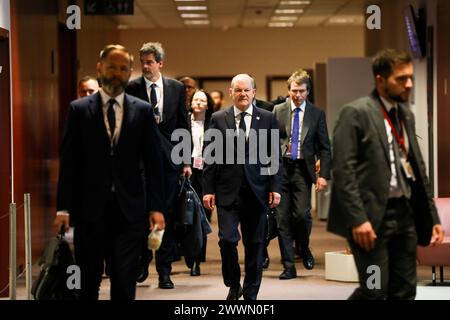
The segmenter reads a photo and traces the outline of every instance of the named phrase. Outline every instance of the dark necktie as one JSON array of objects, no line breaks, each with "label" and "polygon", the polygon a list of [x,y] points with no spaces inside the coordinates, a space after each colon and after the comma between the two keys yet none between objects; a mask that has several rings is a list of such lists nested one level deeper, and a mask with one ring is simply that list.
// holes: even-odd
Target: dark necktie
[{"label": "dark necktie", "polygon": [[156,84],[154,83],[152,84],[151,85],[150,100],[153,110],[155,114],[155,115],[159,115],[159,109],[157,107],[157,101],[156,88],[155,90]]},{"label": "dark necktie", "polygon": [[241,118],[240,117],[239,129],[243,130],[244,131],[244,135],[246,136],[246,132],[245,115],[248,113],[244,112],[241,112],[240,116]]},{"label": "dark necktie", "polygon": [[402,130],[400,122],[398,116],[398,112],[397,108],[394,107],[393,106],[389,112],[389,118],[390,118],[393,125],[399,135],[401,136],[401,130]]},{"label": "dark necktie", "polygon": [[116,100],[114,99],[110,99],[108,102],[107,117],[110,129],[111,135],[111,140],[114,135],[115,128],[116,126],[116,122],[114,106],[116,102]]},{"label": "dark necktie", "polygon": [[299,133],[299,115],[301,110],[298,106],[295,110],[294,120],[291,144],[291,158],[295,161],[298,157],[298,153]]}]

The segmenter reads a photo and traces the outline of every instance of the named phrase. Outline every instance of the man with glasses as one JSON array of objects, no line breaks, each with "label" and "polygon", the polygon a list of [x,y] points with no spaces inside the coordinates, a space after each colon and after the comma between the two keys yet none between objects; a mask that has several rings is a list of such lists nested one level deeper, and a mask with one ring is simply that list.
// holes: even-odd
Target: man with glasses
[{"label": "man with glasses", "polygon": [[[163,77],[161,73],[164,63],[165,53],[160,43],[156,42],[144,43],[139,52],[143,76],[130,82],[126,89],[127,93],[149,102],[153,107],[155,118],[162,136],[161,145],[163,152],[166,200],[167,211],[165,214],[167,226],[160,249],[156,253],[156,268],[159,275],[159,289],[173,289],[174,285],[170,278],[171,267],[175,251],[175,241],[173,213],[176,201],[175,197],[180,174],[190,176],[192,172],[189,164],[182,167],[173,163],[171,159],[171,152],[175,143],[171,141],[171,135],[177,129],[184,129],[188,130],[187,113],[185,106],[185,90],[183,84],[176,80]],[[147,249],[147,242],[145,237],[143,244],[140,267],[137,278],[138,282],[142,282],[148,277],[148,266],[152,258],[152,252]]]},{"label": "man with glasses", "polygon": [[[312,228],[311,205],[311,192],[312,184],[316,184],[316,191],[323,191],[327,186],[327,179],[330,179],[331,153],[325,115],[324,111],[310,103],[307,98],[311,88],[311,80],[306,71],[301,69],[294,72],[287,81],[289,98],[285,102],[275,106],[273,111],[280,127],[280,140],[284,171],[282,183],[282,200],[280,206],[276,208],[276,214],[279,233],[278,237],[284,271],[280,274],[279,279],[285,280],[297,277],[293,244],[295,240],[300,244],[303,264],[307,270],[313,269],[315,262],[309,247],[309,240]],[[320,160],[320,169],[316,175],[316,160]]]}]

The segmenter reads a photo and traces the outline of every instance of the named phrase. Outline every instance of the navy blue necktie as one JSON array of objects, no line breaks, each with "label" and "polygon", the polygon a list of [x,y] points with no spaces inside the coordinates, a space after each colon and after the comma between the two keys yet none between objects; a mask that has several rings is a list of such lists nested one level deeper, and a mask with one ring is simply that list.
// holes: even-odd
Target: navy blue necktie
[{"label": "navy blue necktie", "polygon": [[114,99],[110,99],[108,102],[107,117],[110,129],[111,135],[111,140],[114,135],[115,128],[116,126],[116,122],[114,106],[116,102],[116,100]]},{"label": "navy blue necktie", "polygon": [[291,158],[295,161],[298,157],[298,152],[299,132],[299,114],[301,110],[298,106],[295,110],[294,123],[293,125],[291,149]]},{"label": "navy blue necktie", "polygon": [[246,132],[245,115],[248,113],[244,112],[241,112],[240,116],[241,116],[239,125],[239,129],[243,130],[244,131],[244,135],[246,136]]},{"label": "navy blue necktie", "polygon": [[155,115],[159,115],[159,109],[157,107],[157,101],[156,88],[155,90],[156,84],[154,83],[152,84],[151,85],[150,102],[153,108]]}]

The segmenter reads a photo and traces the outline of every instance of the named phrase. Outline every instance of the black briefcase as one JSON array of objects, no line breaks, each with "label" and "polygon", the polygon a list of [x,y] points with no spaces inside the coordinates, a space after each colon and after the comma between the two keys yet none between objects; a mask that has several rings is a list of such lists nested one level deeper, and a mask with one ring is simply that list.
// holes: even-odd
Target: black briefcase
[{"label": "black briefcase", "polygon": [[71,249],[68,242],[64,238],[63,228],[58,235],[49,242],[45,248],[44,252],[39,261],[40,268],[40,272],[37,279],[33,283],[31,292],[35,300],[76,300],[78,292],[73,289],[69,289],[67,283],[67,278],[71,275],[66,272],[68,267],[75,264]]}]

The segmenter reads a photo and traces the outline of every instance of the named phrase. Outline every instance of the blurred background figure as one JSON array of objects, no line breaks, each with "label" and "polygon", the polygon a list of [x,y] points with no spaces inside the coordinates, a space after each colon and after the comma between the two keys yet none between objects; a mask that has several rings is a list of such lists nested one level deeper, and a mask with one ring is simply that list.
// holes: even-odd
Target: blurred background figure
[{"label": "blurred background figure", "polygon": [[189,111],[191,101],[194,94],[198,88],[197,87],[197,81],[190,77],[186,76],[181,78],[180,79],[179,81],[183,83],[185,89],[186,97],[186,107]]},{"label": "blurred background figure", "polygon": [[[214,103],[211,97],[207,92],[199,90],[194,93],[190,106],[192,111],[189,115],[188,122],[191,134],[193,147],[192,156],[192,173],[191,180],[192,186],[200,198],[201,200],[203,197],[202,183],[203,165],[203,152],[204,132],[209,128],[209,122],[213,109]],[[207,236],[203,235],[203,245],[200,254],[196,257],[191,257],[185,256],[186,264],[191,269],[190,276],[200,276],[200,263],[206,261],[206,256]],[[208,221],[211,221],[211,210],[204,208]]]},{"label": "blurred background figure", "polygon": [[213,90],[215,91],[211,91],[210,95],[214,103],[213,110],[213,112],[220,111],[224,104],[224,93],[220,90]]},{"label": "blurred background figure", "polygon": [[99,90],[99,84],[96,78],[89,76],[85,76],[79,81],[78,86],[78,98],[89,96],[95,93]]}]

